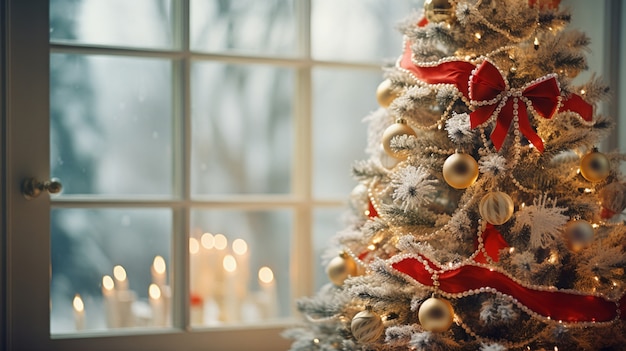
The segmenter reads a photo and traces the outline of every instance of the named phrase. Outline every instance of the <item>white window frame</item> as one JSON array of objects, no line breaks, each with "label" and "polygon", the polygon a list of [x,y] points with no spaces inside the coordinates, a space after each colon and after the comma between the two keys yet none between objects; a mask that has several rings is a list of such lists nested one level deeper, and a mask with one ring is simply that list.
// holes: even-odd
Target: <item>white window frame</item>
[{"label": "white window frame", "polygon": [[[287,350],[291,341],[283,339],[279,333],[295,321],[247,328],[225,327],[191,331],[187,329],[188,299],[177,298],[173,329],[144,331],[128,330],[114,334],[74,335],[51,337],[49,309],[50,249],[49,224],[51,206],[90,206],[88,202],[77,200],[50,201],[47,195],[28,201],[20,193],[20,182],[25,177],[49,178],[49,52],[112,53],[116,51],[91,47],[49,45],[48,0],[0,0],[0,48],[0,108],[2,116],[0,123],[0,197],[2,238],[0,242],[1,314],[0,348],[7,350],[139,350]],[[315,199],[312,193],[312,131],[311,70],[315,67],[333,67],[367,69],[380,69],[377,65],[369,65],[313,61],[310,51],[310,0],[297,0],[299,17],[299,59],[266,58],[261,62],[293,67],[297,70],[294,168],[292,173],[293,187],[291,195],[281,199],[257,197],[251,202],[228,198],[212,199],[201,204],[206,207],[248,208],[258,206],[294,209],[295,216],[291,258],[291,289],[293,298],[313,294],[312,215],[314,208],[343,206],[343,199]],[[615,69],[619,68],[620,34],[615,28],[626,15],[626,7],[618,1],[606,0],[602,5],[606,20],[604,29],[605,47],[604,77],[616,77]],[[175,214],[175,228],[189,234],[187,208],[200,204],[189,202],[189,182],[183,182],[183,209]],[[184,116],[179,135],[189,140],[189,100],[185,92],[177,103]],[[179,261],[187,262],[187,235],[174,235],[173,252]],[[188,267],[179,263],[174,273],[177,277],[175,290],[187,295]],[[200,58],[241,63],[260,62],[254,57],[202,54]],[[180,65],[183,75],[189,76],[189,62],[197,55],[186,49]],[[623,104],[618,106],[616,97],[607,113],[617,116],[618,111],[623,114]],[[189,11],[188,0],[175,0],[178,9],[183,15]],[[615,133],[608,145],[624,147],[624,140]],[[146,55],[155,54],[138,50],[121,50],[118,54]],[[611,81],[614,90],[625,83],[622,67],[620,82]],[[571,6],[585,6],[586,0],[566,1]],[[188,169],[189,157],[179,161],[182,167]],[[181,89],[189,91],[189,80],[183,80]],[[150,205],[139,201],[129,203],[134,206]],[[587,7],[600,7],[595,2],[588,2]],[[187,140],[184,145],[187,156],[190,147]],[[180,205],[174,202],[158,204],[167,206]],[[626,28],[621,24],[622,39]],[[190,33],[182,33],[184,40]],[[619,123],[622,130],[626,123]]]}]

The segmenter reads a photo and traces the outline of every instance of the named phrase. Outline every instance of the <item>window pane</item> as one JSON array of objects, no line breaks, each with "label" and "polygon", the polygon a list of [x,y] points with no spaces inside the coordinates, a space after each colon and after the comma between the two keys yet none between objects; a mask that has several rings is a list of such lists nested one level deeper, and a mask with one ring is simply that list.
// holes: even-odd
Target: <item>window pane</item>
[{"label": "window pane", "polygon": [[[169,268],[172,237],[172,214],[170,209],[52,209],[51,214],[51,280],[50,293],[51,307],[51,334],[68,333],[83,330],[103,330],[112,328],[162,326],[171,325],[167,300],[169,279],[166,274],[150,274],[156,255],[161,257]],[[154,282],[159,284],[162,295],[157,299],[149,299],[149,285]],[[113,268],[118,265],[126,271],[126,279],[116,280]],[[84,308],[82,312],[72,304],[77,293],[82,301]],[[114,289],[108,290],[105,275],[114,280]]]},{"label": "window pane", "polygon": [[[193,230],[190,240],[190,280],[192,325],[197,327],[218,325],[226,323],[258,323],[265,320],[288,316],[292,307],[289,288],[290,266],[290,236],[293,230],[292,212],[288,210],[264,211],[212,210],[193,210],[191,214],[191,226]],[[267,282],[262,282],[259,277],[262,267],[268,267],[274,278]]]},{"label": "window pane", "polygon": [[51,103],[51,174],[61,179],[64,185],[63,194],[124,195],[134,194],[170,196],[172,192],[172,105],[171,98],[172,64],[169,60],[64,54],[51,54],[51,69],[50,85]]},{"label": "window pane", "polygon": [[379,62],[383,59],[395,59],[401,51],[402,36],[396,28],[398,21],[408,16],[411,11],[422,7],[423,0],[396,1],[382,0],[312,0],[311,32],[312,48],[312,54],[315,59],[346,61]]},{"label": "window pane", "polygon": [[233,65],[220,63],[200,62],[192,65],[192,144],[191,187],[193,195],[236,193],[289,193],[291,180],[290,176],[293,140],[292,129],[293,71],[289,69],[258,65]]},{"label": "window pane", "polygon": [[191,24],[190,33],[192,50],[212,52],[238,52],[269,55],[294,55],[296,48],[296,34],[294,4],[294,0],[233,0],[229,1],[209,0],[191,0]]},{"label": "window pane", "polygon": [[172,0],[106,0],[50,0],[50,41],[55,42],[68,42],[80,44],[84,44],[146,48],[171,48],[174,42],[172,32]]},{"label": "window pane", "polygon": [[332,197],[345,199],[356,184],[351,175],[351,166],[357,160],[365,159],[365,150],[367,138],[366,125],[362,121],[367,114],[378,108],[375,92],[382,79],[382,73],[376,70],[370,71],[327,69],[315,69],[313,73],[314,97],[315,104],[313,113],[314,141],[314,193],[316,197]]}]

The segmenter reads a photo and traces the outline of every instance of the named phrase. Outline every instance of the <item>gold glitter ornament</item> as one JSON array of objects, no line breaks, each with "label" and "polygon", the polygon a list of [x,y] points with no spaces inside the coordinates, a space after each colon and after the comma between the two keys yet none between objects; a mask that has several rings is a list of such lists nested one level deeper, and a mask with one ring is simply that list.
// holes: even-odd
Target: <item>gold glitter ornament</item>
[{"label": "gold glitter ornament", "polygon": [[472,185],[477,180],[479,173],[478,164],[474,158],[467,154],[457,152],[447,158],[443,165],[443,176],[445,181],[454,188],[459,189],[464,189]]},{"label": "gold glitter ornament", "polygon": [[326,269],[326,272],[330,280],[334,285],[338,286],[342,286],[346,278],[357,275],[357,266],[355,261],[346,252],[341,252],[338,256],[332,259],[329,263]]},{"label": "gold glitter ornament", "polygon": [[436,297],[431,297],[424,301],[420,306],[418,312],[418,318],[423,328],[428,331],[435,332],[443,332],[448,330],[453,323],[454,315],[454,310],[450,302],[444,299]]},{"label": "gold glitter ornament", "polygon": [[434,23],[446,22],[449,23],[453,22],[455,18],[455,7],[450,1],[446,0],[426,0],[424,4],[424,14],[428,21]]},{"label": "gold glitter ornament", "polygon": [[371,343],[379,339],[384,330],[384,325],[380,316],[374,312],[369,305],[365,310],[358,313],[354,316],[351,322],[351,331],[356,340],[361,343]]},{"label": "gold glitter ornament", "polygon": [[394,137],[403,135],[416,136],[415,130],[408,125],[404,119],[398,119],[395,123],[389,126],[384,132],[382,138],[382,144],[385,151],[388,155],[399,160],[403,160],[407,158],[409,152],[405,150],[394,151],[391,147],[391,141]]},{"label": "gold glitter ornament", "polygon": [[496,191],[485,194],[479,204],[479,210],[481,217],[489,223],[495,225],[500,225],[505,223],[511,218],[514,211],[514,206],[512,198],[506,193],[500,191]]},{"label": "gold glitter ornament", "polygon": [[580,166],[580,171],[582,176],[586,179],[591,182],[599,182],[607,178],[609,174],[610,168],[610,164],[608,158],[602,153],[594,149],[593,151],[587,154],[581,159]]}]

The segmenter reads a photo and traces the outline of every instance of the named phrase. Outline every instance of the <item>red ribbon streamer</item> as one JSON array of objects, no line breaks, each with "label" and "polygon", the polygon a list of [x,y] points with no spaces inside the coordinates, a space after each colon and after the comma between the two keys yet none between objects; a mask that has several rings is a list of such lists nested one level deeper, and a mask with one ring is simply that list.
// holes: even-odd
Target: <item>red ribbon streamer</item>
[{"label": "red ribbon streamer", "polygon": [[618,318],[625,319],[626,295],[622,297],[618,304],[603,297],[594,295],[583,295],[573,292],[558,290],[540,290],[523,286],[513,280],[503,273],[480,266],[470,264],[447,270],[437,265],[421,254],[414,257],[407,257],[391,264],[393,269],[409,276],[422,285],[434,286],[432,275],[427,269],[438,271],[439,290],[451,294],[458,294],[475,290],[485,287],[489,287],[514,298],[520,303],[539,315],[567,323],[594,322],[609,322]]},{"label": "red ribbon streamer", "polygon": [[[543,151],[543,142],[531,126],[526,107],[526,101],[529,101],[536,113],[545,118],[551,118],[557,111],[559,104],[560,90],[555,76],[545,76],[533,83],[526,86],[521,90],[510,91],[512,97],[506,94],[508,88],[505,79],[497,68],[488,61],[483,61],[478,67],[467,61],[447,61],[434,66],[419,66],[412,62],[411,42],[406,40],[404,54],[399,61],[399,66],[409,71],[418,79],[429,84],[452,84],[467,98],[471,100],[475,108],[470,115],[471,128],[474,128],[484,123],[495,113],[497,108],[501,105],[497,118],[496,125],[490,136],[496,149],[500,149],[508,132],[513,119],[514,97],[517,97],[519,129],[523,134],[539,151]],[[593,106],[584,101],[580,96],[573,94],[564,100],[560,111],[571,111],[579,114],[583,119],[590,121],[593,114]]]},{"label": "red ribbon streamer", "polygon": [[[485,252],[480,251],[474,259],[475,262],[482,263],[488,263],[487,255],[494,262],[499,262],[499,252],[500,250],[509,246],[498,230],[491,224],[487,224],[481,235],[482,236],[483,246],[485,248]],[[476,240],[475,247],[478,248],[478,240]]]}]

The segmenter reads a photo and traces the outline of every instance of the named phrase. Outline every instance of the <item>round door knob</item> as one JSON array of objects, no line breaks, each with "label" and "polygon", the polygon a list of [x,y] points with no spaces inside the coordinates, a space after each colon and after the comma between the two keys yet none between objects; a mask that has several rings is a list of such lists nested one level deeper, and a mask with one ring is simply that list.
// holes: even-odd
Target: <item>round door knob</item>
[{"label": "round door knob", "polygon": [[53,178],[47,181],[40,181],[34,178],[25,178],[22,183],[22,193],[25,198],[30,200],[39,196],[41,192],[46,191],[51,194],[56,194],[62,191],[62,185],[59,179]]}]

